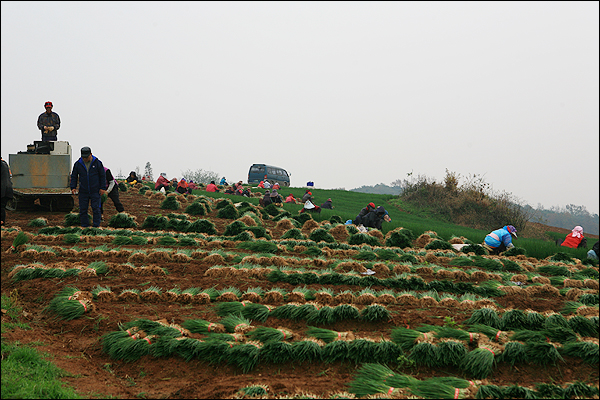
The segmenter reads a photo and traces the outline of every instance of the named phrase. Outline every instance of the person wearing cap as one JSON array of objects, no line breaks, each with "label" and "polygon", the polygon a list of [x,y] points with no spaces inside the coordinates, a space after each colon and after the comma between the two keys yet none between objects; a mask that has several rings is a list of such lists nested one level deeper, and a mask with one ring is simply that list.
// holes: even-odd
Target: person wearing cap
[{"label": "person wearing cap", "polygon": [[374,210],[369,212],[362,220],[362,226],[367,227],[375,228],[381,231],[383,221],[389,222],[392,221],[384,207],[380,206]]},{"label": "person wearing cap", "polygon": [[105,194],[107,186],[106,173],[103,164],[97,157],[93,156],[89,147],[86,146],[81,149],[81,156],[75,163],[71,174],[70,187],[73,194],[77,194],[77,185],[79,180],[79,206],[81,227],[89,227],[88,208],[91,205],[93,217],[93,227],[99,227],[101,222],[101,195]]},{"label": "person wearing cap", "polygon": [[262,199],[258,202],[261,206],[265,207],[272,203],[272,201],[270,195],[270,191],[268,190],[266,190],[264,195]]},{"label": "person wearing cap", "polygon": [[311,201],[311,203],[313,202],[312,193],[307,189],[305,192],[305,193],[302,198],[302,202],[305,203],[307,202],[305,201]]},{"label": "person wearing cap", "polygon": [[270,194],[271,202],[272,203],[280,207],[282,204],[282,199],[281,197],[276,189],[272,189]]},{"label": "person wearing cap", "polygon": [[484,247],[493,254],[498,254],[514,246],[512,242],[512,235],[517,239],[517,231],[515,227],[511,225],[508,225],[493,231],[487,235],[484,240]]},{"label": "person wearing cap", "polygon": [[166,192],[168,190],[170,186],[170,182],[167,178],[167,176],[165,172],[161,173],[157,180],[155,184],[155,190],[159,191],[162,188],[164,188]]},{"label": "person wearing cap", "polygon": [[587,240],[583,234],[583,228],[580,226],[576,226],[566,237],[560,245],[565,247],[576,248],[587,248]]},{"label": "person wearing cap", "polygon": [[220,179],[220,185],[223,186],[223,185],[227,185],[227,182],[225,177],[222,177],[221,181]]},{"label": "person wearing cap", "polygon": [[52,111],[53,105],[51,101],[47,101],[44,106],[46,111],[38,117],[37,125],[41,132],[42,136],[42,141],[57,141],[57,132],[60,127],[60,119],[58,114]]},{"label": "person wearing cap", "polygon": [[321,208],[326,209],[332,209],[335,207],[332,204],[332,200],[333,199],[329,198],[321,205]]},{"label": "person wearing cap", "polygon": [[372,202],[362,209],[354,220],[353,222],[356,226],[357,225],[363,224],[363,220],[370,212],[375,211],[376,208],[374,203]]},{"label": "person wearing cap", "polygon": [[290,193],[289,196],[286,197],[285,202],[288,203],[296,203],[296,198],[292,195],[294,194]]}]

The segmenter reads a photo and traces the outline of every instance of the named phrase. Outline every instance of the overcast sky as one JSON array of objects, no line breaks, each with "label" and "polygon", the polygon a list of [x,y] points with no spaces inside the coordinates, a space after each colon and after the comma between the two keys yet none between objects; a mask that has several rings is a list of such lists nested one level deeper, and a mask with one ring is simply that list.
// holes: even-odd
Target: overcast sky
[{"label": "overcast sky", "polygon": [[1,2],[1,156],[6,159],[42,137],[35,124],[46,100],[52,102],[63,123],[57,137],[72,144],[75,163],[81,147],[86,146],[115,173],[127,173],[150,162],[156,178],[161,171],[179,179],[183,171],[200,169],[216,172],[232,181],[246,180],[251,163],[264,163],[286,168],[295,187],[312,180],[318,188],[353,188],[404,179],[410,171],[442,181],[447,169],[463,176],[479,175],[497,191],[506,191],[532,206],[584,205],[590,213],[599,213],[599,2],[92,2]]}]

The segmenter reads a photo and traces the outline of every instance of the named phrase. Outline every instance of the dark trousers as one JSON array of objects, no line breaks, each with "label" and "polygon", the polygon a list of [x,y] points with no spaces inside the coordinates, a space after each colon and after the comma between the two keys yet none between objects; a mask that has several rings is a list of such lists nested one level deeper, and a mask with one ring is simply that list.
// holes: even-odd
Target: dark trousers
[{"label": "dark trousers", "polygon": [[1,199],[1,221],[4,223],[6,223],[6,204],[8,203],[9,199],[8,197]]},{"label": "dark trousers", "polygon": [[[124,211],[124,207],[120,201],[119,196],[119,191],[118,187],[115,186],[108,194],[108,199],[109,197],[112,201],[117,211],[118,212],[122,212]],[[101,214],[103,214],[103,203],[101,203]]]},{"label": "dark trousers", "polygon": [[82,227],[89,227],[88,208],[91,205],[93,217],[93,227],[100,227],[101,217],[101,197],[99,193],[84,193],[80,191],[79,196],[80,221]]}]

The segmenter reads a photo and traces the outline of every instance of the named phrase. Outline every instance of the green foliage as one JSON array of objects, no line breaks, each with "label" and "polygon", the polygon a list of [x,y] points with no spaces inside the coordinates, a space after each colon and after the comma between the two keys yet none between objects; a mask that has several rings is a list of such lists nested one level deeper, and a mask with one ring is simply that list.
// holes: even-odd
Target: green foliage
[{"label": "green foliage", "polygon": [[353,245],[367,244],[371,246],[380,246],[381,244],[377,238],[364,233],[356,233],[358,234],[351,235],[348,239],[348,244]]},{"label": "green foliage", "polygon": [[309,239],[314,241],[318,243],[318,242],[323,241],[327,243],[332,243],[336,242],[335,238],[324,229],[322,228],[318,228],[314,230],[313,230],[309,237]]},{"label": "green foliage", "polygon": [[261,240],[257,240],[253,242],[244,242],[240,243],[235,247],[239,248],[249,250],[260,253],[275,253],[279,250],[276,244],[272,242]]},{"label": "green foliage", "polygon": [[301,253],[304,254],[316,257],[322,255],[322,250],[319,248],[315,246],[311,246],[306,249],[306,250]]},{"label": "green foliage", "polygon": [[237,235],[242,232],[248,228],[246,224],[241,221],[237,220],[230,223],[232,224],[227,225],[223,234],[225,236],[233,236]]},{"label": "green foliage", "polygon": [[239,217],[239,213],[235,206],[231,204],[229,204],[224,207],[220,208],[217,214],[217,218],[234,219],[240,218]]},{"label": "green foliage", "polygon": [[470,244],[466,246],[464,246],[461,250],[462,252],[466,254],[472,252],[480,256],[486,255],[490,254],[488,252],[482,245],[478,244]]},{"label": "green foliage", "polygon": [[436,239],[428,243],[425,247],[426,250],[449,250],[453,249],[452,245],[448,242],[443,240]]},{"label": "green foliage", "polygon": [[38,352],[35,348],[23,345],[19,342],[9,343],[3,339],[2,344],[2,398],[40,399],[47,398],[58,399],[81,398],[73,389],[61,382],[61,378],[68,376],[66,372],[58,368],[46,358],[50,355]]},{"label": "green foliage", "polygon": [[307,220],[312,219],[312,217],[310,214],[306,213],[301,213],[301,214],[293,216],[291,217],[294,219],[300,223],[300,224],[304,224]]},{"label": "green foliage", "polygon": [[287,231],[283,234],[281,238],[284,239],[293,239],[302,240],[306,239],[306,237],[300,230],[296,228],[292,228]]},{"label": "green foliage", "polygon": [[229,199],[221,199],[216,205],[216,209],[220,209],[219,210],[228,206],[233,206],[233,202]]},{"label": "green foliage", "polygon": [[180,203],[176,198],[175,196],[167,196],[163,201],[160,206],[161,209],[169,209],[176,210],[181,208],[181,204]]},{"label": "green foliage", "polygon": [[195,201],[186,207],[185,211],[187,214],[194,215],[201,215],[203,216],[207,214],[207,211],[205,206],[203,202]]},{"label": "green foliage", "polygon": [[69,233],[64,235],[63,240],[65,243],[70,244],[78,243],[80,240],[80,235],[75,233]]},{"label": "green foliage", "polygon": [[386,240],[384,244],[388,247],[397,247],[401,248],[412,247],[412,242],[414,239],[414,235],[411,230],[405,229],[399,230],[394,230]]},{"label": "green foliage", "polygon": [[127,192],[128,189],[124,182],[119,182],[118,185],[118,189],[123,192]]},{"label": "green foliage", "polygon": [[112,216],[108,222],[108,226],[115,228],[133,228],[137,227],[137,224],[132,216],[127,213],[121,212]]},{"label": "green foliage", "polygon": [[503,253],[503,256],[509,257],[510,256],[527,255],[526,249],[519,247],[513,246],[515,247],[512,247]]},{"label": "green foliage", "polygon": [[48,220],[45,218],[36,218],[31,220],[30,220],[27,225],[27,226],[34,227],[43,227],[48,225]]},{"label": "green foliage", "polygon": [[[65,227],[72,226],[77,226],[81,225],[81,221],[80,218],[79,213],[67,213],[64,219],[64,223],[63,223]],[[88,219],[90,224],[92,221],[92,216],[88,214]]]},{"label": "green foliage", "polygon": [[190,224],[187,230],[189,232],[193,232],[204,233],[210,235],[216,235],[217,231],[214,223],[208,219],[198,219]]}]

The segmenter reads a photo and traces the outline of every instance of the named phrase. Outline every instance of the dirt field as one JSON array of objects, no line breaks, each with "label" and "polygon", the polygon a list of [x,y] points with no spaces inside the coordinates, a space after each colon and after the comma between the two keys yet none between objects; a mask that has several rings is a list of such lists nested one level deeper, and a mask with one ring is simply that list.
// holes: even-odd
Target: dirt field
[{"label": "dirt field", "polygon": [[[212,365],[196,360],[186,362],[177,356],[163,359],[146,356],[135,362],[125,362],[112,359],[103,352],[100,337],[106,333],[118,330],[118,324],[141,318],[155,320],[162,319],[178,324],[190,318],[218,321],[213,302],[206,304],[188,304],[160,299],[154,303],[122,300],[103,302],[94,301],[94,309],[78,318],[66,322],[42,311],[60,290],[69,284],[83,291],[90,291],[98,286],[110,286],[115,293],[128,288],[144,289],[156,285],[165,291],[174,287],[183,289],[193,287],[222,289],[233,286],[242,291],[258,286],[266,291],[274,287],[290,290],[298,286],[248,276],[214,277],[205,274],[213,264],[210,260],[195,258],[186,262],[164,261],[158,262],[146,261],[143,265],[155,265],[167,270],[168,275],[142,275],[125,272],[110,272],[105,276],[97,276],[26,280],[14,282],[7,277],[13,266],[38,262],[49,264],[64,261],[72,265],[102,260],[111,266],[127,263],[127,258],[106,254],[94,259],[78,254],[45,259],[27,258],[18,253],[6,253],[14,238],[3,230],[1,271],[2,281],[2,294],[15,298],[24,310],[22,320],[31,326],[33,330],[17,330],[3,334],[4,339],[34,344],[40,350],[51,354],[56,365],[74,376],[63,379],[85,397],[149,398],[233,398],[239,389],[250,385],[267,384],[270,398],[309,394],[323,399],[348,390],[346,384],[352,380],[358,366],[351,362],[270,364],[259,362],[251,372],[243,374],[239,367],[223,363]],[[374,323],[345,321],[321,327],[338,331],[352,331],[357,338],[390,338],[390,331],[396,326],[415,327],[422,323],[443,325],[447,316],[460,325],[471,315],[472,310],[434,306],[427,308],[392,303],[386,305],[392,316],[391,320]],[[581,381],[597,386],[599,377],[598,367],[585,364],[581,359],[566,357],[564,362],[547,366],[499,363],[485,382],[490,384],[527,386],[536,383],[567,383]],[[507,295],[493,298],[502,308],[532,309],[539,312],[562,310],[565,298],[548,292],[534,295]],[[166,214],[172,211],[160,209],[160,202],[130,191],[120,194],[127,213],[135,216],[139,227],[148,215]],[[28,222],[37,217],[47,217],[50,226],[63,225],[64,213],[33,212],[29,213],[8,212],[8,227],[18,226],[23,231],[35,234],[40,228],[27,227]],[[294,340],[304,338],[308,324],[304,321],[270,318],[263,323],[255,322],[255,326],[284,327],[294,332]],[[453,368],[433,369],[420,366],[405,371],[420,379],[448,375],[464,377],[462,371]],[[30,243],[59,246],[64,249],[100,246],[101,242],[66,244],[62,241],[47,242],[34,235]],[[220,236],[231,220],[217,218],[215,208],[208,217],[214,222]],[[325,285],[337,293],[349,290],[355,293],[365,288],[357,286]],[[274,239],[279,239],[285,231],[276,229],[273,221],[265,220],[265,224]],[[105,206],[103,228],[116,212],[110,200]],[[251,255],[250,251],[236,249],[234,244],[225,244],[224,252]],[[276,254],[281,257],[312,258],[304,254],[289,251]],[[152,249],[166,246],[154,245],[126,245],[128,249]],[[192,249],[209,251],[220,247],[211,241],[210,247]],[[424,281],[436,279],[433,275],[422,274]],[[545,228],[567,234],[568,230]],[[324,285],[306,285],[313,290]],[[234,265],[230,257],[223,265]],[[438,260],[438,265],[444,266],[444,260]],[[198,333],[189,336],[202,339]],[[386,289],[373,286],[373,291]],[[2,322],[9,318],[3,314]],[[334,259],[344,258],[333,254]]]}]

